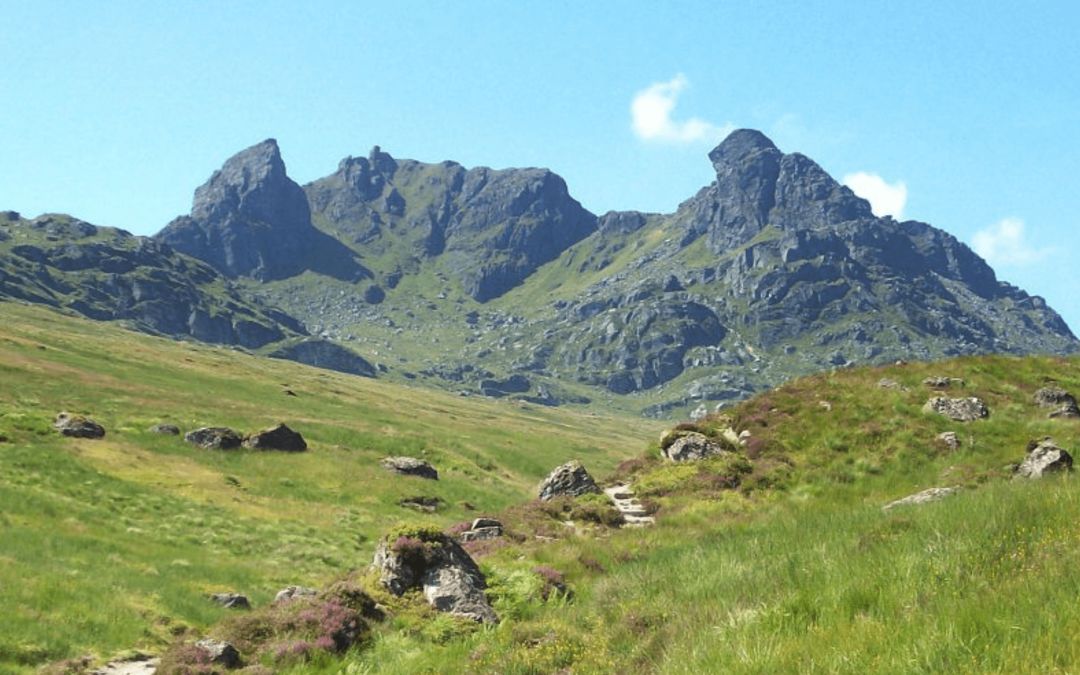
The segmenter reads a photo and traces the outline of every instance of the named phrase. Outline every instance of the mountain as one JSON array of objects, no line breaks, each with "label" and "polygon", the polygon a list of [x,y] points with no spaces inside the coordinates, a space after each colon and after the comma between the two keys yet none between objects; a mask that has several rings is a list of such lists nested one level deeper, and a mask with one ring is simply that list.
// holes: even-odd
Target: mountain
[{"label": "mountain", "polygon": [[799,375],[846,366],[975,354],[1073,354],[1080,342],[1046,302],[997,279],[993,270],[961,241],[925,223],[874,217],[868,205],[803,154],[784,154],[761,132],[738,129],[708,154],[717,178],[669,214],[612,212],[596,217],[572,197],[564,180],[547,169],[468,169],[449,161],[434,164],[395,158],[377,146],[365,157],[346,157],[333,174],[302,186],[289,179],[276,141],[268,140],[237,154],[196,191],[191,215],[178,217],[151,240],[180,259],[204,262],[223,280],[218,284],[265,313],[288,317],[289,333],[274,344],[247,345],[265,352],[396,381],[469,393],[515,397],[547,405],[582,403],[657,416],[684,415],[696,408],[738,400]]}]

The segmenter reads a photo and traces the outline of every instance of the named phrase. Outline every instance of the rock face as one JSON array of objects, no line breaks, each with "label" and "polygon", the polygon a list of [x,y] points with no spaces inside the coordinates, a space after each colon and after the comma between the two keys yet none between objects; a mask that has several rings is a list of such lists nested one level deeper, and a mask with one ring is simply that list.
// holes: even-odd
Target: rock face
[{"label": "rock face", "polygon": [[1039,478],[1049,473],[1072,471],[1073,459],[1069,453],[1055,444],[1048,436],[1037,442],[1032,442],[1030,451],[1016,471],[1017,476],[1028,478]]},{"label": "rock face", "polygon": [[426,259],[439,258],[469,296],[481,303],[499,296],[526,279],[532,272],[596,230],[597,219],[570,196],[564,180],[547,169],[466,169],[452,161],[434,165],[408,160],[396,160],[376,145],[367,158],[346,157],[339,165],[337,173],[306,186],[312,210],[349,233],[369,251],[402,244]]},{"label": "rock face", "polygon": [[373,568],[379,571],[381,582],[395,595],[402,595],[411,588],[420,588],[428,602],[438,610],[469,618],[482,623],[496,623],[500,620],[485,596],[486,579],[475,562],[461,546],[449,536],[433,533],[424,533],[417,537],[400,536],[393,542],[382,541],[376,551]]},{"label": "rock face", "polygon": [[202,448],[209,449],[229,450],[241,447],[242,440],[240,435],[232,429],[225,427],[205,427],[191,431],[184,435],[184,441]]},{"label": "rock face", "polygon": [[154,237],[179,251],[206,262],[228,277],[249,277],[263,281],[292,277],[307,269],[315,269],[336,278],[358,280],[367,275],[351,253],[338,242],[324,235],[312,225],[310,207],[303,189],[289,178],[276,141],[269,139],[233,156],[203,185],[196,190],[191,215],[177,218]]},{"label": "rock face", "polygon": [[438,472],[431,464],[426,461],[410,457],[387,457],[380,461],[383,468],[402,475],[414,476],[431,480],[438,480]]},{"label": "rock face", "polygon": [[675,462],[696,461],[725,452],[725,448],[721,445],[710,440],[700,433],[688,433],[677,438],[662,448],[663,456]]},{"label": "rock face", "polygon": [[577,497],[589,493],[601,493],[600,489],[583,465],[578,460],[572,460],[554,469],[538,486],[538,497],[545,502],[559,496]]},{"label": "rock face", "polygon": [[307,448],[307,444],[302,435],[283,424],[279,424],[271,428],[260,431],[250,435],[243,440],[242,446],[256,450],[270,450],[288,452],[304,452]]},{"label": "rock face", "polygon": [[956,421],[967,422],[989,417],[989,410],[983,401],[976,397],[972,397],[959,399],[942,397],[934,397],[927,401],[923,408],[924,411],[944,415]]},{"label": "rock face", "polygon": [[69,437],[99,439],[104,437],[106,433],[105,428],[93,420],[80,415],[66,412],[62,412],[57,415],[53,427],[63,435]]}]

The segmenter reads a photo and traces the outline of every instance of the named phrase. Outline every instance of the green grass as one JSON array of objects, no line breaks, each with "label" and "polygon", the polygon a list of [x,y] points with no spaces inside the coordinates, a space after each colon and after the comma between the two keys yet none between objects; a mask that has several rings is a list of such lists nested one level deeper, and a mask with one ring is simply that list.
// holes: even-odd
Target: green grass
[{"label": "green grass", "polygon": [[[377,538],[394,523],[424,521],[443,526],[533,498],[536,483],[554,466],[578,457],[595,472],[608,472],[656,429],[656,425],[414,390],[198,344],[163,340],[21,304],[1,303],[5,324],[0,329],[0,436],[0,603],[7,611],[0,637],[0,665],[21,673],[47,662],[93,653],[102,658],[133,648],[156,651],[187,629],[203,631],[225,614],[205,599],[212,592],[235,589],[264,604],[285,584],[321,585],[348,571],[369,566]],[[221,424],[249,433],[281,421],[302,433],[310,446],[307,453],[214,452],[197,449],[177,438],[148,433],[149,426],[166,421],[186,429]],[[65,439],[50,428],[55,415],[63,410],[83,413],[107,427],[104,440]],[[382,456],[405,454],[424,457],[440,471],[439,482],[390,475],[377,464]],[[435,514],[421,514],[398,503],[416,495],[439,497],[441,505]]]},{"label": "green grass", "polygon": [[[1007,466],[1022,460],[1028,440],[1048,436],[1075,453],[1078,423],[1051,419],[1032,402],[1035,391],[1051,382],[1080,393],[1080,364],[1075,359],[987,357],[871,369],[846,369],[795,380],[688,428],[715,435],[728,425],[751,436],[738,453],[685,466],[660,460],[657,424],[415,390],[195,344],[164,341],[30,307],[4,302],[0,343],[0,520],[0,603],[6,614],[0,634],[0,671],[20,674],[90,653],[96,662],[131,648],[161,654],[175,641],[229,630],[207,593],[239,589],[261,608],[286,584],[324,586],[346,576],[390,610],[386,620],[372,623],[370,640],[340,656],[318,655],[294,662],[262,656],[261,667],[289,673],[789,673],[1068,673],[1080,670],[1080,571],[1080,491],[1070,475],[1016,483]],[[473,548],[503,622],[486,628],[431,611],[418,597],[393,598],[367,570],[377,540],[396,527],[446,528],[484,513],[502,518],[508,536]],[[540,505],[532,501],[536,483],[548,470],[570,458],[581,458],[598,479],[630,481],[659,521],[639,530],[607,528],[591,499]],[[303,433],[311,449],[302,454],[204,452],[145,430],[163,420],[183,428],[223,423],[248,432],[282,421]],[[921,380],[938,374],[964,379],[945,395],[982,397],[992,411],[987,419],[962,425],[921,410],[931,392]],[[83,413],[103,423],[110,433],[100,441],[61,438],[50,426],[60,410]],[[388,454],[415,454],[440,470],[439,482],[392,477],[377,465]],[[882,511],[883,504],[928,487],[955,485],[964,490],[940,503]],[[403,498],[438,497],[436,513],[424,514],[399,505]],[[934,437],[951,429],[960,435],[961,449],[949,452]],[[563,580],[569,593],[552,593],[545,578]]]}]

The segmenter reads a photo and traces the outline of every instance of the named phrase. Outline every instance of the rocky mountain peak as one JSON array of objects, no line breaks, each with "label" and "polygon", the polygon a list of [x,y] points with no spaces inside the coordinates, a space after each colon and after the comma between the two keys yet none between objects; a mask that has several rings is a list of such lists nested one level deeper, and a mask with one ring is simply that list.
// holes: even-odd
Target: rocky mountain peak
[{"label": "rocky mountain peak", "polygon": [[312,249],[314,232],[307,197],[300,186],[289,178],[276,141],[269,139],[233,155],[195,193],[191,215],[177,218],[156,236],[179,251],[204,260],[229,277],[249,276],[263,280],[292,276],[301,270],[301,259]]}]

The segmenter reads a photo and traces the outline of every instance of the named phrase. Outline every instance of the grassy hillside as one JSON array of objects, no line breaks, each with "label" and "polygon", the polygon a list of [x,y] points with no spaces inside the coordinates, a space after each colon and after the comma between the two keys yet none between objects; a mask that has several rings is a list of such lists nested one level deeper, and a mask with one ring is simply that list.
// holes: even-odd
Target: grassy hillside
[{"label": "grassy hillside", "polygon": [[[24,672],[45,662],[92,653],[104,657],[128,648],[157,649],[186,629],[204,629],[224,614],[205,599],[209,592],[237,590],[262,604],[288,584],[318,586],[350,569],[367,568],[378,537],[396,522],[421,520],[446,525],[534,498],[536,484],[552,467],[577,457],[595,471],[606,473],[659,431],[655,424],[632,420],[577,416],[560,410],[437,394],[197,344],[168,341],[18,303],[0,303],[0,560],[0,603],[6,614],[0,633],[0,670]],[[178,438],[148,432],[151,426],[167,422],[186,430],[219,424],[250,433],[282,421],[306,437],[307,453],[214,452],[193,448]],[[52,429],[53,419],[62,410],[88,415],[108,429],[104,440],[66,439]],[[377,462],[390,455],[410,455],[429,460],[440,472],[439,482],[388,474]],[[415,497],[439,500],[434,514],[422,513],[400,502]]]},{"label": "grassy hillside", "polygon": [[[239,630],[204,596],[223,589],[246,592],[258,609],[288,583],[321,586],[348,576],[384,604],[388,618],[373,624],[371,637],[341,657],[321,653],[249,663],[245,672],[364,673],[1064,673],[1080,671],[1080,523],[1080,492],[1070,476],[1016,482],[1009,466],[1023,460],[1028,441],[1048,436],[1075,454],[1080,422],[1050,419],[1034,402],[1034,392],[1050,383],[1080,394],[1080,360],[990,357],[833,372],[796,380],[709,419],[680,426],[719,438],[725,426],[750,435],[745,445],[699,463],[675,465],[659,457],[659,427],[639,420],[575,416],[564,411],[414,390],[199,345],[163,341],[6,302],[0,334],[0,542],[0,604],[8,614],[0,633],[0,670],[19,673],[88,653],[100,660],[129,649],[168,653],[168,642]],[[390,598],[366,571],[376,539],[397,523],[420,522],[444,528],[484,513],[500,516],[511,536],[470,548],[489,580],[489,595],[503,622],[489,628],[430,612],[417,597]],[[600,479],[629,481],[659,522],[647,529],[610,528],[597,521],[594,498],[544,507],[531,501],[535,484],[550,468],[576,456]],[[311,449],[302,455],[208,452],[145,431],[150,425],[168,421],[186,429],[217,423],[252,432],[281,420],[303,433]],[[990,407],[990,418],[963,424],[921,410],[928,397],[980,397]],[[102,441],[63,439],[50,426],[61,409],[91,415],[110,431]],[[377,466],[390,453],[423,456],[441,470],[439,483],[390,476]],[[881,509],[889,501],[935,486],[961,486],[956,496],[921,506]],[[399,504],[403,498],[439,497],[437,512],[424,515]],[[929,389],[924,378],[955,377],[947,391]],[[955,430],[961,447],[951,451],[935,437]]]}]

